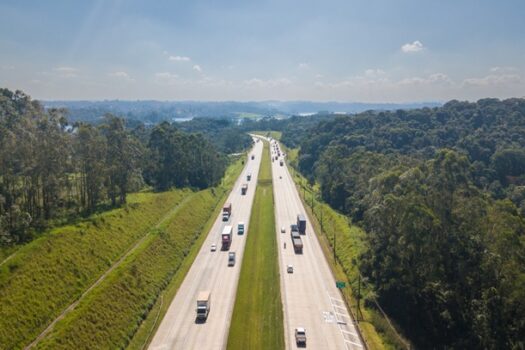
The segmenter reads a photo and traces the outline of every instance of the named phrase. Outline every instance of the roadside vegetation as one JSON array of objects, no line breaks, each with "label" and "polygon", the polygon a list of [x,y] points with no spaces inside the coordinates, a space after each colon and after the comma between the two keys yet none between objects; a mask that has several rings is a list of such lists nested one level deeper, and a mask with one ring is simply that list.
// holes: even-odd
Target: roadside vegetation
[{"label": "roadside vegetation", "polygon": [[80,223],[51,230],[38,239],[18,250],[12,258],[0,267],[0,348],[6,349],[19,348],[27,345],[53,320],[69,305],[77,299],[87,287],[96,281],[98,277],[149,231],[165,215],[192,193],[186,190],[175,190],[161,194],[141,193],[130,195],[128,203],[125,207],[92,216]]},{"label": "roadside vegetation", "polygon": [[366,251],[366,232],[361,228],[352,224],[348,217],[335,210],[321,200],[319,186],[310,184],[294,167],[297,163],[298,149],[292,149],[282,146],[287,152],[288,161],[292,167],[291,171],[299,193],[317,234],[325,255],[337,280],[345,282],[346,287],[341,289],[346,303],[359,328],[368,348],[372,350],[389,349],[407,349],[408,343],[397,331],[384,314],[378,308],[372,286],[366,283],[366,279],[360,278],[359,271],[357,267],[360,256]]},{"label": "roadside vegetation", "polygon": [[[182,262],[167,286],[164,290],[158,297],[145,318],[141,323],[127,347],[130,350],[141,350],[146,348],[159,326],[179,288],[182,283],[187,272],[193,263],[201,246],[213,224],[217,216],[222,209],[222,205],[217,205],[202,230],[202,232],[190,249],[186,257]],[[234,164],[227,169],[225,176],[220,187],[211,190],[222,197],[218,202],[222,204],[236,181],[243,168],[242,160],[237,160]]]},{"label": "roadside vegetation", "polygon": [[230,327],[227,349],[231,350],[242,349],[284,349],[284,332],[281,295],[280,294],[280,280],[275,229],[271,167],[268,142],[264,142],[264,149],[250,222],[250,231],[248,235],[241,270],[234,309]]}]

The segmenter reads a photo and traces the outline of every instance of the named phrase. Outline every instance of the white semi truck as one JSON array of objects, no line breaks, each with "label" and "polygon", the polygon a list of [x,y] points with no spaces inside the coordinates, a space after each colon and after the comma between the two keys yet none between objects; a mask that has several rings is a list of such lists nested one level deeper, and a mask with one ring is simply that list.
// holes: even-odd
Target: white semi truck
[{"label": "white semi truck", "polygon": [[211,303],[211,292],[209,291],[200,291],[197,297],[197,306],[196,310],[197,316],[196,315],[197,320],[205,321],[209,315]]}]

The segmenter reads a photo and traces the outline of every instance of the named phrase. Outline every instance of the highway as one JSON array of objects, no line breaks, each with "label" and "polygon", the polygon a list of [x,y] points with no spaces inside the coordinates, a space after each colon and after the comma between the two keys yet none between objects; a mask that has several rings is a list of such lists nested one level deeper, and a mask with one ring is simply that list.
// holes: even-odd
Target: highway
[{"label": "highway", "polygon": [[[281,166],[279,160],[273,160],[272,165],[272,171],[274,187],[276,227],[279,251],[279,261],[281,272],[281,290],[283,305],[286,349],[297,349],[294,331],[296,327],[305,327],[307,336],[307,348],[316,349],[363,349],[361,341],[339,291],[336,287],[335,281],[312,226],[307,216],[306,234],[301,236],[304,248],[302,254],[295,254],[290,235],[290,224],[296,223],[297,213],[306,214],[295,185],[286,165]],[[287,273],[287,268],[289,264],[293,265],[294,273]],[[280,233],[283,225],[286,229],[286,233]],[[273,141],[271,148],[274,153]],[[271,153],[274,158],[277,154]]]},{"label": "highway", "polygon": [[[263,143],[259,141],[248,155],[255,154],[254,161],[249,157],[244,169],[235,184],[226,202],[232,203],[232,215],[227,223],[222,221],[222,214],[219,215],[170,306],[150,344],[149,349],[155,350],[168,349],[222,349],[226,347],[231,317],[233,310],[245,243],[247,234],[249,234],[249,223],[263,148]],[[199,291],[211,290],[211,308],[208,318],[205,323],[196,323],[196,299]],[[234,229],[232,242],[229,252],[236,252],[236,264],[232,267],[228,267],[228,251],[221,251],[221,238],[222,228],[227,225],[232,225]],[[237,235],[237,225],[238,221],[243,221],[247,227],[244,235]],[[246,195],[241,195],[241,187],[243,183],[248,183],[249,187]],[[217,246],[217,251],[211,252],[210,247],[214,242]],[[247,172],[252,174],[251,182],[246,181]]]}]

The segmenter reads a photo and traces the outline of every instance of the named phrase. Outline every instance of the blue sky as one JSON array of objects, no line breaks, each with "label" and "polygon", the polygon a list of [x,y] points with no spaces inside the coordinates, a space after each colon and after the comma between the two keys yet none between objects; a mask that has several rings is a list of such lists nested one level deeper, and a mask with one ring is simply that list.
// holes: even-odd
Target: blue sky
[{"label": "blue sky", "polygon": [[383,102],[434,101],[438,100],[525,96],[525,0],[416,0],[234,1],[101,0],[95,1],[48,0],[44,1],[0,0],[0,86],[23,90],[38,99],[115,99],[200,100],[322,100]]}]

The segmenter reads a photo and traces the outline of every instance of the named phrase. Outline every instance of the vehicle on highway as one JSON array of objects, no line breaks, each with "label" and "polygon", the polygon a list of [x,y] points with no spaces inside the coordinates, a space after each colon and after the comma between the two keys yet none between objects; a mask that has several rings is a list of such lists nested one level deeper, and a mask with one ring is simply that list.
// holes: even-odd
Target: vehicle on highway
[{"label": "vehicle on highway", "polygon": [[280,166],[283,166],[284,163],[283,160],[280,160]]},{"label": "vehicle on highway", "polygon": [[287,273],[293,273],[293,265],[289,264],[288,266],[287,264]]},{"label": "vehicle on highway", "polygon": [[298,214],[297,217],[297,224],[298,230],[300,234],[305,234],[306,232],[306,219],[304,215],[302,214]]},{"label": "vehicle on highway", "polygon": [[223,208],[222,215],[222,220],[224,221],[228,221],[231,215],[232,209],[232,204],[230,203],[226,203]]},{"label": "vehicle on highway", "polygon": [[253,156],[252,154],[251,159],[254,160],[255,158],[254,154]]},{"label": "vehicle on highway", "polygon": [[224,227],[221,235],[222,241],[222,250],[229,250],[232,240],[232,235],[233,227],[229,225],[228,225]]},{"label": "vehicle on highway", "polygon": [[285,233],[286,231],[285,226],[282,226],[281,229],[281,233]]},{"label": "vehicle on highway", "polygon": [[248,183],[247,185],[246,183],[242,185],[241,189],[241,193],[242,195],[246,195],[248,188]]},{"label": "vehicle on highway", "polygon": [[217,248],[216,244],[214,242],[211,246],[211,252],[215,252]]},{"label": "vehicle on highway", "polygon": [[294,232],[299,232],[299,229],[297,225],[295,224],[291,224],[290,226],[292,234]]},{"label": "vehicle on highway", "polygon": [[244,222],[239,222],[237,226],[237,233],[240,235],[244,234],[245,230],[245,226]]},{"label": "vehicle on highway", "polygon": [[305,328],[301,327],[297,327],[295,330],[295,337],[297,346],[301,346],[306,347],[306,332]]},{"label": "vehicle on highway", "polygon": [[200,291],[197,297],[197,301],[196,316],[197,320],[204,321],[206,320],[209,314],[211,305],[211,292],[209,291]]},{"label": "vehicle on highway", "polygon": [[247,181],[251,181],[252,174],[250,173],[248,173],[247,176]]},{"label": "vehicle on highway", "polygon": [[228,257],[228,266],[234,266],[235,264],[236,257],[236,253],[234,252],[229,252]]},{"label": "vehicle on highway", "polygon": [[279,179],[282,179],[282,176],[279,176]]}]

